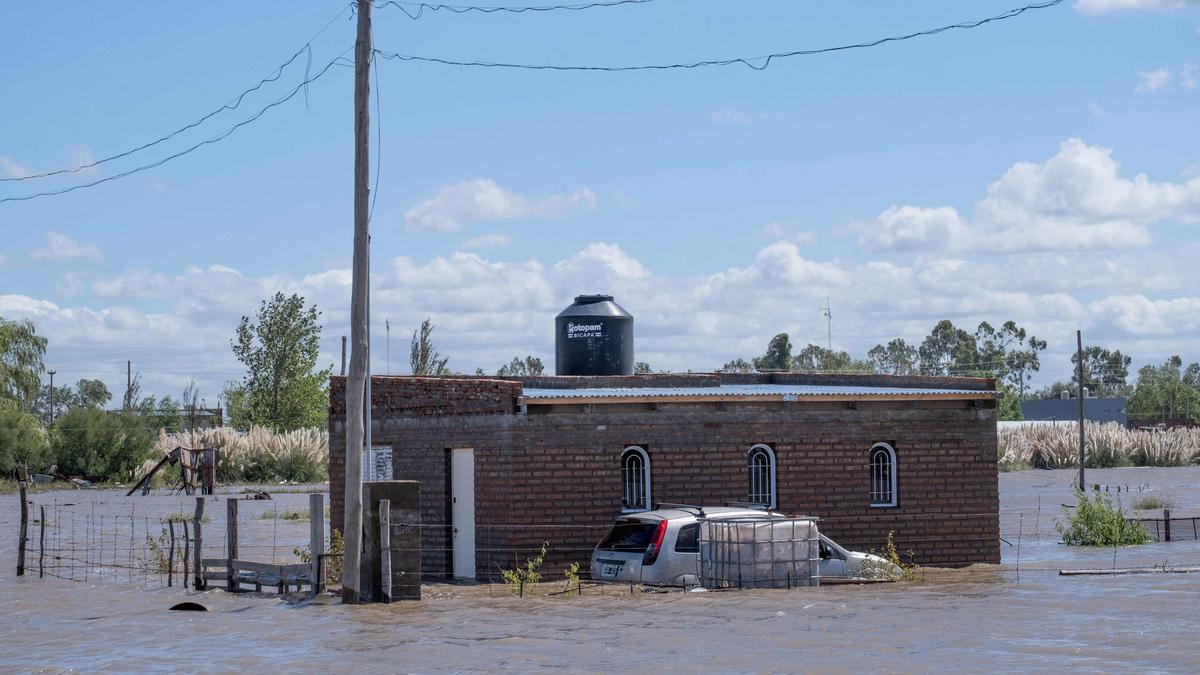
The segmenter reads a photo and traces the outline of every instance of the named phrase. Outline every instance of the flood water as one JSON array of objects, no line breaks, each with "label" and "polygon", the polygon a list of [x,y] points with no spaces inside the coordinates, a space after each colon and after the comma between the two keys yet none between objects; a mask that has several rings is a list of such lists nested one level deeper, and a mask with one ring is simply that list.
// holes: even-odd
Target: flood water
[{"label": "flood water", "polygon": [[[226,671],[419,672],[569,669],[600,672],[702,671],[707,672],[824,671],[1034,670],[1200,672],[1200,574],[1062,577],[1058,569],[1200,565],[1200,541],[1188,540],[1119,549],[1081,549],[1059,545],[1055,525],[1071,495],[1072,470],[1005,473],[1000,484],[1004,565],[945,571],[928,569],[922,581],[868,586],[831,586],[784,591],[629,593],[628,588],[553,597],[515,598],[492,586],[426,585],[422,603],[347,607],[330,600],[292,602],[274,597],[165,589],[116,566],[85,582],[37,578],[35,558],[32,575],[16,579],[17,496],[0,494],[0,671]],[[1121,489],[1124,503],[1149,492],[1171,499],[1173,516],[1200,515],[1200,467],[1090,470],[1087,481]],[[307,494],[277,494],[271,502],[241,502],[243,556],[291,562],[290,549],[307,544],[307,523],[260,518],[266,510],[307,509]],[[38,504],[59,504],[61,528],[68,508],[136,519],[179,511],[191,514],[192,500],[165,496],[131,497],[113,491],[68,491],[33,495]],[[223,531],[224,500],[208,503],[212,518],[204,536],[219,540]],[[170,612],[165,608],[185,598],[208,604],[210,613]],[[126,537],[117,518],[112,537]]]}]

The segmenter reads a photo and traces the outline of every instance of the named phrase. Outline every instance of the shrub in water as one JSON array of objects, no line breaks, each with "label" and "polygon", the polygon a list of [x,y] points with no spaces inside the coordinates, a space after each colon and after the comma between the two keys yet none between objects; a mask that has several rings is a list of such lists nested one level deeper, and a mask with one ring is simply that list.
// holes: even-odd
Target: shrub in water
[{"label": "shrub in water", "polygon": [[1087,546],[1113,546],[1140,545],[1149,543],[1150,538],[1142,523],[1128,520],[1119,503],[1115,505],[1106,494],[1097,492],[1090,498],[1083,492],[1076,490],[1077,504],[1075,511],[1067,514],[1067,524],[1059,523],[1056,526],[1066,545]]}]

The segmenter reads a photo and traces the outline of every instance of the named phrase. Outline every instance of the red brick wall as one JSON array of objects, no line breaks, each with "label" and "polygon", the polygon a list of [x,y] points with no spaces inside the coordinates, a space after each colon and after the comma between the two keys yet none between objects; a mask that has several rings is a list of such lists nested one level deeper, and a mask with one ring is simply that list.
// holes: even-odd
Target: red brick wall
[{"label": "red brick wall", "polygon": [[[620,511],[620,454],[627,445],[643,445],[651,455],[653,501],[714,505],[746,499],[746,452],[757,442],[773,446],[777,460],[778,511],[819,516],[821,530],[846,547],[861,550],[882,548],[890,530],[900,551],[914,549],[918,563],[942,565],[1000,561],[995,416],[992,402],[915,401],[910,403],[860,404],[857,409],[797,402],[777,406],[725,403],[723,411],[714,406],[664,405],[652,412],[521,415],[504,406],[520,383],[458,379],[434,386],[415,378],[393,378],[402,389],[407,382],[422,396],[384,398],[400,404],[399,413],[384,416],[377,388],[374,443],[394,446],[395,478],[420,480],[423,517],[423,571],[430,579],[450,574],[447,449],[475,449],[477,572],[487,578],[535,554],[543,541],[551,543],[546,569],[552,574],[574,560],[586,566],[592,548]],[[898,458],[898,507],[882,509],[869,507],[868,448],[880,440],[894,445]],[[450,385],[474,387],[470,394],[492,398],[493,414],[424,414],[431,408],[443,409]],[[342,451],[345,433],[337,416],[331,413],[331,487],[335,524],[341,523]],[[337,400],[342,389],[335,383],[332,396]]]}]

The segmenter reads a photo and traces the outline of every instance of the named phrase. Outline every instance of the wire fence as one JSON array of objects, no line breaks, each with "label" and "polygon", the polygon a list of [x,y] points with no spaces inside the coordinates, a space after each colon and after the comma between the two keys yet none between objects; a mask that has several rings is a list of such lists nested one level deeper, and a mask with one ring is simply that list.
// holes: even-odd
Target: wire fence
[{"label": "wire fence", "polygon": [[[26,505],[17,565],[25,574],[77,582],[119,581],[149,587],[206,587],[213,561],[243,560],[253,565],[292,566],[309,562],[313,515],[307,510],[283,509],[269,502],[254,502],[267,505],[265,509],[214,508],[230,500],[211,497],[180,501],[178,511],[160,501],[143,507],[136,503],[119,506],[121,513],[104,503],[80,504],[37,500],[35,495]],[[324,514],[320,512],[319,525],[324,538]],[[233,528],[225,516],[234,513]],[[231,498],[238,503],[252,503],[244,499]],[[217,580],[228,581],[227,573]]]}]

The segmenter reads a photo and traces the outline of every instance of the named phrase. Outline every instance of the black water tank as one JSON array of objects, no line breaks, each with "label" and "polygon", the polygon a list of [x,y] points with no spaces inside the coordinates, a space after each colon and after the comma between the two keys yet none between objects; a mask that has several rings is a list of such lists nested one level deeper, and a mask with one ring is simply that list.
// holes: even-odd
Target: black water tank
[{"label": "black water tank", "polygon": [[632,375],[635,369],[634,350],[633,317],[613,301],[611,295],[581,295],[576,297],[574,303],[556,316],[556,375]]}]

